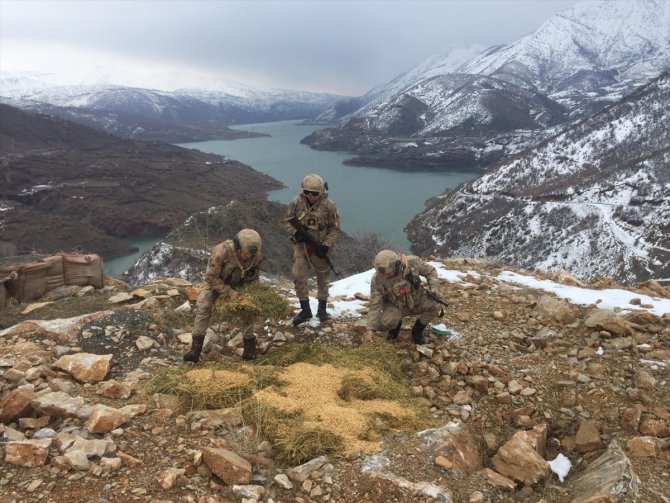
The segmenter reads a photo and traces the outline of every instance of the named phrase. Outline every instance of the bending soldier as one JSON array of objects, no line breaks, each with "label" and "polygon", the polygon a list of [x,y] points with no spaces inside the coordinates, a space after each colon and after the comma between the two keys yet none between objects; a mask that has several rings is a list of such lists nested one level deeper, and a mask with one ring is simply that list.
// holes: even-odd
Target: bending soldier
[{"label": "bending soldier", "polygon": [[[307,284],[310,268],[314,269],[317,279],[318,319],[323,323],[331,317],[326,310],[329,291],[329,277],[332,266],[328,255],[340,231],[339,216],[336,205],[327,194],[327,185],[319,175],[309,174],[302,180],[301,191],[290,203],[287,210],[284,226],[294,244],[292,272],[296,293],[300,303],[301,311],[293,318],[293,324],[296,326],[312,318]],[[289,222],[295,216],[308,234],[296,230]]]},{"label": "bending soldier", "polygon": [[370,330],[388,330],[387,340],[393,340],[398,337],[403,317],[410,315],[419,315],[412,329],[412,339],[418,345],[426,342],[423,334],[425,327],[440,313],[440,305],[428,297],[426,291],[421,285],[421,275],[427,279],[428,289],[434,291],[438,281],[436,269],[415,256],[408,256],[400,255],[390,250],[383,250],[377,254],[374,261],[375,271],[371,280],[371,287],[367,325]]},{"label": "bending soldier", "polygon": [[[231,299],[238,295],[236,289],[244,285],[258,280],[260,275],[259,266],[263,259],[261,252],[261,236],[253,229],[241,229],[233,239],[224,241],[215,246],[209,259],[205,274],[205,283],[198,297],[196,305],[196,316],[192,333],[192,343],[190,351],[183,356],[183,360],[189,362],[197,362],[201,353],[206,331],[210,320],[214,302],[221,296]],[[251,334],[244,339],[244,348],[243,359],[250,360],[255,358],[255,337]]]}]

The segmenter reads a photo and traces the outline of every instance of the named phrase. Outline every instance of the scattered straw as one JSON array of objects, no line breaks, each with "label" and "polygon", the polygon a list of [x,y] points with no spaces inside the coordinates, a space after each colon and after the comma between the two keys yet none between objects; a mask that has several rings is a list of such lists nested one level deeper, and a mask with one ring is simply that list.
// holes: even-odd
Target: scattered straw
[{"label": "scattered straw", "polygon": [[319,428],[332,432],[344,439],[344,452],[349,453],[357,451],[374,452],[379,449],[379,443],[362,440],[369,427],[369,417],[375,414],[389,415],[401,418],[412,417],[412,411],[407,409],[397,402],[389,400],[357,400],[345,401],[338,397],[342,383],[347,376],[358,375],[365,379],[371,377],[371,369],[357,371],[337,368],[329,364],[320,366],[304,363],[298,363],[288,367],[280,376],[287,383],[280,391],[275,388],[266,388],[254,394],[257,400],[285,412],[302,412],[306,427]]},{"label": "scattered straw", "polygon": [[324,454],[335,455],[356,452],[376,452],[385,433],[391,431],[417,431],[435,424],[426,406],[410,399],[398,356],[389,344],[347,350],[307,344],[291,344],[275,350],[257,360],[255,364],[229,363],[200,368],[172,367],[157,369],[146,386],[148,393],[170,393],[195,410],[240,406],[245,423],[253,426],[272,443],[276,461],[294,465]]}]

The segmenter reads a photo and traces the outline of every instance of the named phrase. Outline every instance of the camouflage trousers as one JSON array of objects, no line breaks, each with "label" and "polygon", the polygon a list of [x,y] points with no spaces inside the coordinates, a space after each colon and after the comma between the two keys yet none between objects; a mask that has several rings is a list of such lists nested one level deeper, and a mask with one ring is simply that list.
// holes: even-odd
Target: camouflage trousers
[{"label": "camouflage trousers", "polygon": [[407,308],[400,308],[388,302],[384,302],[381,315],[379,321],[379,326],[375,327],[369,327],[375,330],[385,331],[394,329],[403,318],[410,315],[418,315],[418,319],[422,324],[426,325],[436,318],[439,314],[441,310],[440,305],[427,297],[423,296],[420,302],[411,309]]},{"label": "camouflage trousers", "polygon": [[195,312],[196,314],[192,336],[204,336],[209,325],[213,304],[218,298],[220,294],[212,289],[212,287],[207,283],[205,283],[197,298]]},{"label": "camouflage trousers", "polygon": [[329,265],[327,261],[318,257],[314,254],[310,255],[308,259],[306,250],[302,243],[294,244],[292,272],[296,294],[299,300],[307,300],[309,294],[307,282],[312,266],[315,270],[317,281],[317,300],[328,300],[330,271]]}]

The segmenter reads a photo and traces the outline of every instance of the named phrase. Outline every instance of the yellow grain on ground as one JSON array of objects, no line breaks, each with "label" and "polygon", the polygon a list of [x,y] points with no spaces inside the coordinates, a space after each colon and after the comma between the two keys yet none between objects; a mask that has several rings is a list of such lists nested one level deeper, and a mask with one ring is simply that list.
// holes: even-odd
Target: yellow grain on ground
[{"label": "yellow grain on ground", "polygon": [[385,413],[399,418],[408,416],[408,411],[398,403],[388,400],[360,400],[344,401],[337,395],[344,377],[353,375],[365,378],[374,378],[371,370],[361,371],[337,368],[328,364],[320,366],[304,363],[298,363],[288,367],[280,376],[281,380],[287,383],[279,388],[266,388],[256,393],[255,398],[261,402],[286,412],[303,411],[306,426],[316,426],[341,436],[344,440],[346,453],[360,451],[368,453],[378,451],[379,442],[364,441],[359,438],[368,428],[368,420],[373,413]]},{"label": "yellow grain on ground", "polygon": [[248,374],[223,370],[202,369],[198,369],[187,372],[185,376],[188,380],[198,385],[202,385],[219,389],[223,389],[250,383],[251,378]]}]

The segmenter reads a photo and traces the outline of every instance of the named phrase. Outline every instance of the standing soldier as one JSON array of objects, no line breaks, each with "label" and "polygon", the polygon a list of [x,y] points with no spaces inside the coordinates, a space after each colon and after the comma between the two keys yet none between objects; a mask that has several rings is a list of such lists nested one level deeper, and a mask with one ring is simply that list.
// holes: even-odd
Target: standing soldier
[{"label": "standing soldier", "polygon": [[[300,302],[301,311],[294,317],[293,324],[297,326],[313,317],[309,302],[307,282],[310,268],[314,269],[317,279],[318,319],[323,323],[331,317],[326,311],[329,289],[329,277],[332,264],[328,255],[340,231],[339,216],[336,205],[327,195],[327,185],[319,175],[309,174],[302,180],[300,193],[288,205],[284,226],[294,243],[292,273],[297,297]],[[297,230],[289,221],[296,218],[302,230]]]},{"label": "standing soldier", "polygon": [[440,307],[438,303],[428,297],[427,292],[421,285],[421,276],[426,277],[429,291],[434,291],[438,281],[438,276],[435,268],[415,256],[408,256],[400,255],[390,250],[383,250],[377,254],[374,261],[375,272],[372,276],[368,318],[367,323],[369,329],[376,330],[388,330],[387,340],[393,340],[397,338],[402,324],[402,319],[409,315],[419,315],[412,329],[412,339],[417,344],[425,344],[425,339],[423,334],[425,327],[440,313]]},{"label": "standing soldier", "polygon": [[[238,295],[236,289],[251,282],[258,281],[260,273],[259,266],[263,259],[261,252],[261,237],[254,229],[241,229],[233,239],[227,240],[215,246],[209,259],[205,274],[205,283],[198,297],[196,305],[196,316],[192,336],[191,350],[182,357],[185,362],[197,362],[201,353],[206,331],[210,321],[213,304],[221,295],[225,298],[232,299]],[[255,360],[255,337],[251,334],[244,339],[244,347],[243,360]]]}]

